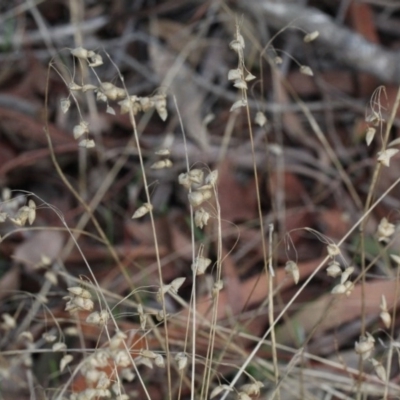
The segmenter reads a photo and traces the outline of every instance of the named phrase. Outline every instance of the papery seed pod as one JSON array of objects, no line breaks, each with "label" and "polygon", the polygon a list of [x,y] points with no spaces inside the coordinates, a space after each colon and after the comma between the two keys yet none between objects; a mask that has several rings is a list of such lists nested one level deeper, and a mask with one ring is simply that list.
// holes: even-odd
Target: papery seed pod
[{"label": "papery seed pod", "polygon": [[381,115],[376,112],[377,111],[372,110],[372,112],[367,116],[365,120],[367,123],[371,123],[375,126],[378,126],[381,122],[385,122],[384,121],[381,116]]},{"label": "papery seed pod", "polygon": [[50,282],[52,285],[56,286],[58,284],[58,280],[56,274],[52,271],[47,271],[44,275],[46,280]]},{"label": "papery seed pod", "polygon": [[300,73],[304,74],[305,75],[312,76],[314,75],[312,69],[308,66],[303,65],[301,66],[300,67]]},{"label": "papery seed pod", "polygon": [[191,188],[191,184],[192,184],[191,180],[188,174],[186,173],[181,173],[178,177],[178,181],[180,185],[184,186],[185,188],[189,190]]},{"label": "papery seed pod", "polygon": [[205,201],[211,198],[213,193],[209,190],[204,190],[202,191],[195,191],[188,194],[188,198],[190,203],[192,207],[196,207],[200,205]]},{"label": "papery seed pod", "polygon": [[360,337],[360,338],[359,342],[355,342],[355,352],[361,356],[362,360],[366,360],[366,359],[370,358],[371,355],[374,349],[375,344],[375,340],[372,336],[372,335],[367,332],[366,336]]},{"label": "papery seed pod", "polygon": [[155,107],[158,114],[163,121],[164,121],[167,119],[168,113],[167,115],[166,100],[166,95],[157,95],[152,97],[155,103]]},{"label": "papery seed pod", "polygon": [[84,298],[89,299],[92,297],[89,291],[81,287],[77,286],[78,287],[71,287],[67,288],[68,291],[75,296],[78,296]]},{"label": "papery seed pod", "polygon": [[331,291],[332,294],[342,294],[346,292],[346,286],[343,284],[338,284],[340,285],[336,285]]},{"label": "papery seed pod", "polygon": [[[97,91],[96,94],[96,100],[98,101],[107,102],[107,97],[103,92],[99,91]],[[122,115],[122,112],[121,113]]]},{"label": "papery seed pod", "polygon": [[224,384],[218,386],[213,389],[210,395],[210,399],[212,399],[221,393],[226,391],[233,392],[231,391],[235,390],[228,385]]},{"label": "papery seed pod", "polygon": [[78,48],[73,49],[70,51],[73,56],[77,58],[86,60],[88,56],[88,50],[87,50],[82,47],[78,47]]},{"label": "papery seed pod", "polygon": [[[131,365],[131,359],[128,353],[124,350],[118,350],[120,351],[116,351],[114,355],[114,360],[115,364],[119,367],[127,367]],[[142,359],[145,360],[149,360],[147,359]]]},{"label": "papery seed pod", "polygon": [[340,254],[340,250],[338,246],[335,244],[329,244],[327,247],[327,249],[329,257],[333,258],[338,255]]},{"label": "papery seed pod", "polygon": [[233,69],[229,70],[228,75],[228,80],[234,80],[241,79],[243,77],[242,70],[238,68],[237,69]]},{"label": "papery seed pod", "polygon": [[42,334],[42,338],[48,343],[51,343],[55,341],[57,337],[54,335],[46,332]]},{"label": "papery seed pod", "polygon": [[197,191],[201,191],[202,192],[207,191],[211,191],[213,188],[214,187],[210,184],[207,184],[197,187]]},{"label": "papery seed pod", "polygon": [[83,310],[90,311],[93,309],[94,305],[93,301],[90,299],[76,296],[71,299],[71,303],[77,307]]},{"label": "papery seed pod", "polygon": [[81,141],[78,144],[79,147],[83,147],[89,149],[89,148],[93,148],[95,147],[95,143],[94,140],[90,139],[85,139]]},{"label": "papery seed pod", "polygon": [[134,219],[140,218],[147,214],[148,213],[153,209],[153,206],[149,203],[145,203],[137,209],[134,213],[131,218]]},{"label": "papery seed pod", "polygon": [[376,131],[376,129],[372,127],[368,127],[367,131],[366,132],[366,142],[368,146],[372,143],[372,141],[374,138]]},{"label": "papery seed pod", "polygon": [[274,63],[277,65],[281,65],[283,63],[283,59],[279,56],[276,56],[274,59]]},{"label": "papery seed pod", "polygon": [[154,361],[155,365],[160,368],[165,368],[165,363],[164,359],[161,355],[157,355]]},{"label": "papery seed pod", "polygon": [[146,329],[147,315],[145,314],[140,314],[140,317],[139,315],[141,329],[144,330]]},{"label": "papery seed pod", "polygon": [[114,85],[113,83],[109,82],[102,82],[100,88],[101,91],[108,99],[113,101],[118,100],[122,100],[126,98],[126,94],[125,90]]},{"label": "papery seed pod", "polygon": [[58,342],[53,344],[52,349],[54,352],[63,351],[67,349],[67,347],[65,343],[63,342]]},{"label": "papery seed pod", "polygon": [[151,99],[148,97],[141,97],[138,99],[141,106],[143,112],[145,112],[155,107],[155,102]]},{"label": "papery seed pod", "polygon": [[8,215],[6,215],[8,214],[4,212],[0,212],[0,223],[6,222],[4,221],[6,220]]},{"label": "papery seed pod", "polygon": [[215,185],[218,179],[218,170],[213,170],[207,175],[205,179],[205,183],[213,186]]},{"label": "papery seed pod", "polygon": [[204,197],[202,192],[192,192],[188,194],[188,198],[191,205],[191,206],[196,207],[203,203],[204,201]]},{"label": "papery seed pod", "polygon": [[230,113],[231,112],[241,107],[243,107],[247,106],[247,100],[243,99],[241,99],[239,100],[234,103],[233,104],[230,109]]},{"label": "papery seed pod", "polygon": [[29,208],[28,215],[28,221],[30,225],[32,225],[36,217],[36,206],[35,202],[31,199],[28,202],[28,210]]},{"label": "papery seed pod", "polygon": [[116,115],[114,108],[110,107],[112,106],[107,105],[106,112],[107,113],[111,115]]},{"label": "papery seed pod", "polygon": [[187,358],[186,354],[182,352],[178,352],[175,357],[176,362],[177,360],[178,366],[178,370],[181,371],[186,367],[187,363]]},{"label": "papery seed pod", "polygon": [[296,285],[299,281],[300,275],[298,266],[296,262],[290,260],[286,262],[285,271],[291,275]]},{"label": "papery seed pod", "polygon": [[173,293],[177,294],[177,293],[179,289],[182,285],[186,279],[185,277],[179,277],[175,279],[170,283],[171,289],[169,290]]},{"label": "papery seed pod", "polygon": [[74,138],[77,139],[83,135],[84,134],[88,132],[88,130],[80,125],[76,125],[75,127],[74,125],[73,132]]},{"label": "papery seed pod", "polygon": [[378,226],[377,234],[378,238],[378,241],[387,242],[392,235],[394,234],[395,230],[395,225],[391,223],[390,224],[386,218],[382,218]]},{"label": "papery seed pod", "polygon": [[163,286],[159,288],[157,292],[156,297],[157,302],[162,303],[163,301],[164,295],[171,289],[171,285],[163,285]]},{"label": "papery seed pod", "polygon": [[135,374],[133,373],[131,369],[125,369],[121,370],[121,374],[120,372],[122,378],[129,382],[133,381],[134,377],[135,379]]},{"label": "papery seed pod", "polygon": [[394,140],[389,142],[387,146],[390,147],[396,146],[400,144],[400,138],[396,138],[398,139],[394,139]]},{"label": "papery seed pod", "polygon": [[157,355],[156,353],[150,350],[146,349],[141,349],[140,351],[140,355],[143,357],[151,359],[155,359]]},{"label": "papery seed pod", "polygon": [[195,272],[196,275],[200,275],[204,274],[206,270],[211,263],[211,259],[205,257],[199,256],[195,258],[195,262],[191,266],[192,271]]},{"label": "papery seed pod", "polygon": [[157,150],[155,153],[156,155],[163,156],[169,156],[170,154],[170,150],[168,149],[159,149],[161,150]]},{"label": "papery seed pod", "polygon": [[66,355],[60,360],[60,364],[59,366],[60,372],[64,372],[63,371],[67,365],[73,361],[73,356],[71,355]]},{"label": "papery seed pod", "polygon": [[33,343],[34,339],[32,333],[28,331],[23,331],[25,332],[21,332],[18,336],[18,340],[21,341],[27,341],[31,343]]},{"label": "papery seed pod", "polygon": [[204,177],[204,173],[203,170],[199,169],[193,169],[188,172],[188,175],[192,184],[197,185],[202,185]]},{"label": "papery seed pod", "polygon": [[372,358],[370,360],[372,364],[376,374],[378,377],[380,379],[385,382],[387,381],[387,376],[386,371],[382,364],[376,360]]},{"label": "papery seed pod", "polygon": [[208,220],[210,217],[209,213],[202,208],[201,208],[197,210],[196,209],[194,217],[195,225],[195,226],[201,229],[203,229],[204,226],[207,225]]},{"label": "papery seed pod", "polygon": [[24,226],[29,217],[29,211],[30,211],[28,206],[24,206],[20,207],[16,214],[14,218],[9,218],[15,225],[20,226]]},{"label": "papery seed pod", "polygon": [[242,79],[238,79],[237,81],[236,79],[233,86],[239,89],[247,90],[247,85],[246,81]]},{"label": "papery seed pod", "polygon": [[116,349],[120,348],[121,345],[126,338],[127,340],[127,336],[124,332],[120,331],[119,331],[115,333],[115,335],[110,339],[109,348],[112,349]]},{"label": "papery seed pod", "polygon": [[256,381],[250,384],[246,384],[242,385],[239,389],[239,391],[243,392],[250,396],[258,396],[260,393],[260,388],[264,387],[264,385],[263,383],[259,381]]},{"label": "papery seed pod", "polygon": [[390,257],[399,267],[400,265],[400,256],[393,254],[391,254]]},{"label": "papery seed pod", "polygon": [[101,374],[100,378],[97,383],[96,388],[97,389],[105,390],[106,389],[111,385],[111,382],[109,378],[106,373],[102,374]]},{"label": "papery seed pod", "polygon": [[85,93],[90,90],[97,90],[98,88],[97,86],[90,84],[86,84],[82,86],[82,92]]},{"label": "papery seed pod", "polygon": [[253,80],[256,79],[256,76],[255,76],[249,72],[250,73],[247,73],[245,77],[245,81],[248,82]]},{"label": "papery seed pod", "polygon": [[240,42],[239,42],[236,40],[232,40],[229,44],[229,48],[235,51],[236,52],[238,52],[242,50],[242,46],[241,46]]},{"label": "papery seed pod", "polygon": [[335,260],[330,263],[329,264],[327,270],[326,268],[327,275],[332,277],[334,278],[342,274],[342,271],[340,265],[337,261],[336,262]]},{"label": "papery seed pod", "polygon": [[319,33],[318,31],[314,31],[305,35],[303,39],[304,42],[307,43],[314,41],[319,35]]},{"label": "papery seed pod", "polygon": [[138,97],[134,95],[130,96],[119,102],[118,101],[118,105],[120,105],[120,115],[128,113],[132,110],[133,115],[137,115],[137,112],[141,111],[141,107],[139,103],[138,102]]},{"label": "papery seed pod", "polygon": [[240,400],[252,400],[250,396],[247,393],[243,392],[239,392],[237,396],[237,399]]},{"label": "papery seed pod", "polygon": [[347,267],[343,272],[341,276],[341,283],[344,284],[346,284],[345,283],[353,272],[354,272],[354,267]]},{"label": "papery seed pod", "polygon": [[88,65],[93,68],[103,65],[103,61],[101,55],[97,54],[94,54],[96,55],[90,57],[90,61]]},{"label": "papery seed pod", "polygon": [[350,281],[347,281],[343,284],[345,288],[345,294],[347,297],[351,295],[351,294],[354,289],[354,283]]},{"label": "papery seed pod", "polygon": [[169,315],[168,313],[165,317],[164,311],[162,309],[157,312],[156,317],[157,321],[159,321],[160,322],[169,317]]},{"label": "papery seed pod", "polygon": [[74,91],[80,91],[82,90],[82,86],[77,84],[73,82],[70,82],[68,85],[69,90]]},{"label": "papery seed pod", "polygon": [[100,316],[99,312],[96,311],[88,315],[87,319],[86,317],[86,322],[90,324],[99,325],[100,323]]},{"label": "papery seed pod", "polygon": [[69,99],[70,98],[62,98],[60,101],[61,111],[65,114],[67,113],[70,107],[71,103]]},{"label": "papery seed pod", "polygon": [[171,168],[173,165],[172,161],[168,159],[164,159],[156,162],[149,168],[154,169],[158,169]]},{"label": "papery seed pod", "polygon": [[385,327],[388,329],[391,327],[391,316],[388,311],[383,311],[380,313],[380,317]]},{"label": "papery seed pod", "polygon": [[219,280],[214,283],[212,291],[212,295],[213,299],[215,299],[220,291],[223,289],[223,281],[221,280]]},{"label": "papery seed pod", "polygon": [[391,166],[390,165],[390,160],[393,156],[399,152],[399,150],[397,149],[386,149],[386,150],[379,152],[378,151],[378,156],[377,160],[383,165],[387,167]]},{"label": "papery seed pod", "polygon": [[142,357],[143,358],[139,358],[138,363],[140,365],[144,365],[151,369],[153,369],[153,361],[151,359]]},{"label": "papery seed pod", "polygon": [[266,118],[264,113],[260,111],[256,112],[255,123],[261,127],[263,127],[267,122],[267,118]]}]

